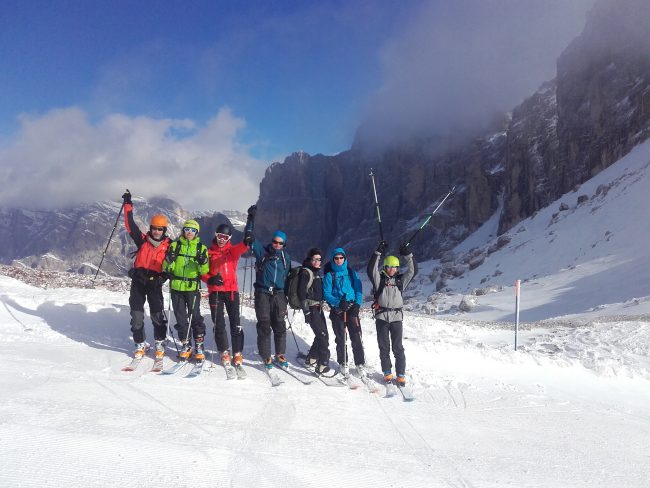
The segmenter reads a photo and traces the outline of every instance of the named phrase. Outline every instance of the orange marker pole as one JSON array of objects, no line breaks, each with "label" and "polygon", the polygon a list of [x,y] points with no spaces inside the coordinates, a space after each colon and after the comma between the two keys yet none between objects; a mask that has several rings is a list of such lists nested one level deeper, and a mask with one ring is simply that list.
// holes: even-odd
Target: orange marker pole
[{"label": "orange marker pole", "polygon": [[521,280],[517,279],[515,283],[516,306],[515,319],[515,339],[514,346],[515,352],[517,349],[517,343],[519,324],[520,300],[520,288]]}]

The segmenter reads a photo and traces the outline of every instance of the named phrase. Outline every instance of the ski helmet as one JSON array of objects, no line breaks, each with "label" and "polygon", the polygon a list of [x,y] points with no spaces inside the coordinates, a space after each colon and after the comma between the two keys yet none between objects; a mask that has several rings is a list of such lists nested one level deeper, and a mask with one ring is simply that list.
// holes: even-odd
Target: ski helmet
[{"label": "ski helmet", "polygon": [[215,234],[222,234],[230,236],[232,236],[232,229],[230,225],[228,224],[224,223],[219,225],[216,229]]},{"label": "ski helmet", "polygon": [[150,222],[150,226],[161,227],[167,228],[168,226],[168,222],[167,218],[163,215],[159,214],[155,214],[151,219]]},{"label": "ski helmet", "polygon": [[395,256],[389,255],[384,259],[383,264],[384,267],[399,267],[400,265],[399,259]]},{"label": "ski helmet", "polygon": [[195,220],[189,219],[191,220],[186,220],[183,224],[183,228],[189,228],[196,229],[198,234],[200,227],[199,223]]}]

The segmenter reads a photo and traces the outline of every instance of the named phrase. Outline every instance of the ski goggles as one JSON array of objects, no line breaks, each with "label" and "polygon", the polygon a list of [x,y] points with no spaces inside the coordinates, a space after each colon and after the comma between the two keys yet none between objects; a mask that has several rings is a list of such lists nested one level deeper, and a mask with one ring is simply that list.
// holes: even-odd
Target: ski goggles
[{"label": "ski goggles", "polygon": [[384,266],[385,269],[397,269],[400,267],[398,266]]},{"label": "ski goggles", "polygon": [[216,233],[215,235],[218,240],[222,241],[226,241],[226,242],[231,239],[231,236],[226,234]]},{"label": "ski goggles", "polygon": [[150,226],[150,230],[153,231],[165,232],[165,228],[163,227],[154,226]]},{"label": "ski goggles", "polygon": [[194,228],[186,227],[184,227],[183,230],[184,233],[190,232],[195,234],[198,233],[198,230]]}]

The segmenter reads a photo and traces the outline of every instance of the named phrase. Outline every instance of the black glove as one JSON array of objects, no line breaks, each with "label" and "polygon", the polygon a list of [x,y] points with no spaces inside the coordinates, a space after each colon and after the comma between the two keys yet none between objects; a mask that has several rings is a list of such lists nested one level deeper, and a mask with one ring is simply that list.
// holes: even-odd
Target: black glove
[{"label": "black glove", "polygon": [[385,252],[388,246],[388,242],[385,240],[381,240],[377,247],[376,252],[383,255]]},{"label": "black glove", "polygon": [[127,190],[122,196],[124,205],[125,204],[132,204],[131,195],[131,193]]},{"label": "black glove", "polygon": [[410,247],[409,243],[404,243],[400,246],[399,251],[399,253],[403,256],[407,256],[413,253]]},{"label": "black glove", "polygon": [[208,257],[207,253],[200,253],[195,257],[196,261],[199,265],[203,265],[207,263],[208,261]]},{"label": "black glove", "polygon": [[348,315],[354,316],[358,316],[359,315],[360,307],[356,302],[353,302],[350,306],[348,310]]},{"label": "black glove", "polygon": [[246,245],[250,247],[252,244],[254,240],[254,237],[252,232],[250,231],[246,231],[245,234],[243,241],[245,244]]},{"label": "black glove", "polygon": [[309,309],[310,308],[304,308],[303,311],[305,319],[305,323],[310,324],[311,317],[311,313]]},{"label": "black glove", "polygon": [[168,273],[164,272],[162,272],[157,278],[158,281],[161,286],[169,279],[170,279],[170,275]]},{"label": "black glove", "polygon": [[249,220],[253,220],[255,217],[256,212],[257,210],[257,206],[255,205],[253,205],[249,207],[247,211]]},{"label": "black glove", "polygon": [[348,310],[349,306],[349,302],[344,298],[342,298],[339,303],[338,308],[340,311],[344,312]]},{"label": "black glove", "polygon": [[222,276],[218,273],[216,275],[212,276],[207,280],[207,284],[209,285],[218,286],[222,286],[224,283]]}]

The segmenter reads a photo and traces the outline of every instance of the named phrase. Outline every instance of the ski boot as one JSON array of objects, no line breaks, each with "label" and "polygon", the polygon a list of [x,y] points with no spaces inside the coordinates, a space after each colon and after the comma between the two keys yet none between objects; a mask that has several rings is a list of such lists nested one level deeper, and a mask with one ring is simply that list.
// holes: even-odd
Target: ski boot
[{"label": "ski boot", "polygon": [[360,377],[369,377],[368,372],[364,364],[358,364],[360,365],[356,365],[357,372]]},{"label": "ski boot", "polygon": [[221,357],[222,364],[226,367],[230,366],[231,364],[231,357],[228,350],[226,350],[222,352]]},{"label": "ski boot", "polygon": [[146,341],[141,343],[136,343],[135,345],[134,358],[136,359],[140,359],[144,356],[147,344],[146,345]]},{"label": "ski boot", "polygon": [[264,365],[267,370],[269,370],[273,368],[272,359],[271,357],[268,358],[264,360]]},{"label": "ski boot", "polygon": [[165,341],[163,340],[156,340],[155,343],[155,358],[157,359],[161,359],[164,357],[165,353]]},{"label": "ski boot", "polygon": [[234,354],[233,361],[233,365],[236,366],[241,366],[243,363],[243,356],[241,352],[238,352]]},{"label": "ski boot", "polygon": [[349,376],[349,370],[348,365],[343,363],[339,363],[339,369],[340,373],[344,378],[348,378]]},{"label": "ski boot", "polygon": [[286,368],[289,365],[287,360],[286,359],[284,354],[276,354],[275,359],[278,364],[282,367]]},{"label": "ski boot", "polygon": [[182,342],[179,356],[181,361],[186,361],[190,358],[192,350],[191,344],[188,342]]},{"label": "ski boot", "polygon": [[326,364],[322,364],[317,367],[316,371],[318,375],[323,375],[331,371],[330,367]]},{"label": "ski boot", "polygon": [[398,374],[396,380],[397,386],[402,387],[406,386],[406,379],[404,374]]},{"label": "ski boot", "polygon": [[384,382],[387,383],[392,383],[392,382],[394,378],[391,370],[389,370],[384,372]]},{"label": "ski boot", "polygon": [[308,368],[315,368],[317,365],[317,361],[315,358],[307,357],[305,361],[305,366]]},{"label": "ski boot", "polygon": [[198,336],[200,337],[195,338],[195,343],[194,358],[197,363],[203,362],[205,359],[204,344],[204,340],[203,336]]}]

